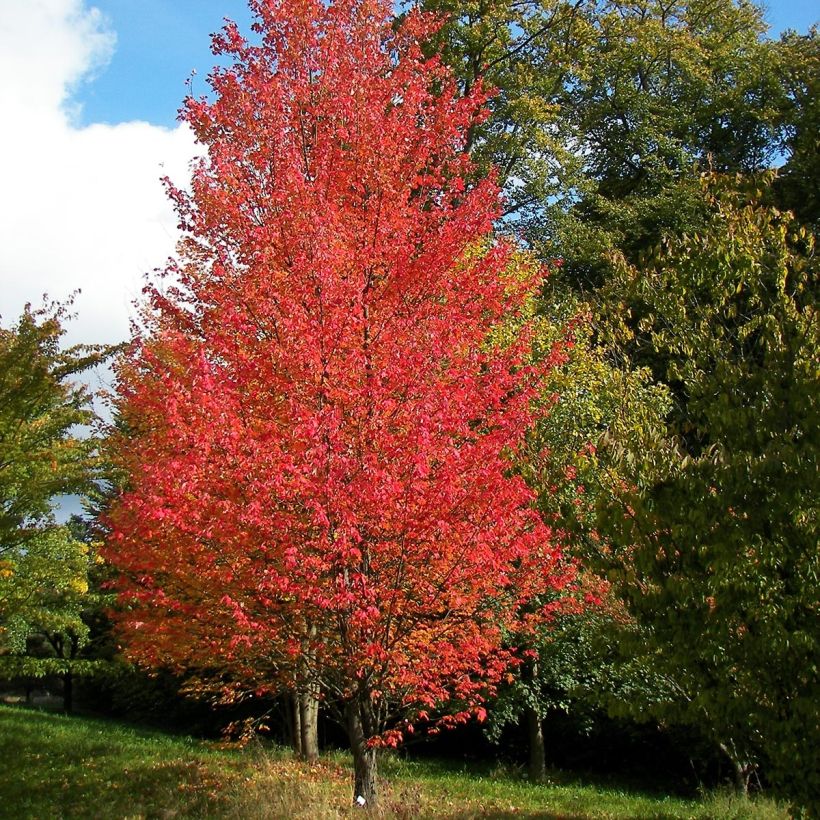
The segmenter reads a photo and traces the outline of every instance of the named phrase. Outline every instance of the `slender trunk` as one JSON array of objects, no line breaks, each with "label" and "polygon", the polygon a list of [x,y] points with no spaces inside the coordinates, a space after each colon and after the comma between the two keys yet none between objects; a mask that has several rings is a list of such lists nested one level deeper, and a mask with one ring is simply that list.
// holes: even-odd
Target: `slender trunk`
[{"label": "slender trunk", "polygon": [[296,696],[294,702],[294,710],[298,716],[297,728],[299,737],[299,754],[302,759],[313,761],[319,757],[318,734],[318,705],[320,692],[311,663],[312,651],[311,643],[316,634],[316,626],[308,622],[305,626],[305,631],[302,637],[302,654],[300,658],[296,683]]},{"label": "slender trunk", "polygon": [[292,693],[287,697],[285,708],[291,746],[296,757],[310,761],[317,760],[319,755],[318,732],[318,694],[312,686],[305,690],[299,690]]},{"label": "slender trunk", "polygon": [[67,713],[71,713],[73,710],[73,673],[69,671],[63,674],[63,710]]},{"label": "slender trunk", "polygon": [[292,747],[296,757],[302,758],[302,738],[301,719],[300,698],[298,693],[294,692],[288,696],[289,726]]},{"label": "slender trunk", "polygon": [[529,741],[529,778],[532,782],[539,783],[544,781],[546,777],[545,747],[542,722],[540,713],[529,705],[526,709],[526,717]]},{"label": "slender trunk", "polygon": [[363,807],[374,808],[377,804],[377,768],[376,749],[368,747],[357,702],[353,701],[346,706],[346,711],[348,734],[354,765],[354,781],[353,802]]},{"label": "slender trunk", "polygon": [[719,744],[722,751],[725,753],[731,764],[734,781],[738,792],[744,795],[748,795],[748,779],[747,774],[749,770],[749,765],[742,762],[735,751],[734,743],[732,742],[730,747],[722,743]]},{"label": "slender trunk", "polygon": [[739,761],[734,761],[733,765],[735,782],[737,788],[740,793],[744,795],[748,795],[748,781],[745,768]]},{"label": "slender trunk", "polygon": [[300,745],[302,758],[309,761],[313,761],[319,758],[318,735],[318,694],[313,686],[309,686],[300,693],[298,706],[301,737]]},{"label": "slender trunk", "polygon": [[[539,783],[544,781],[546,777],[545,747],[543,734],[542,715],[540,709],[528,704],[525,708],[525,715],[529,744],[529,777],[532,782]],[[538,659],[534,657],[528,669],[534,692],[538,692]]]}]

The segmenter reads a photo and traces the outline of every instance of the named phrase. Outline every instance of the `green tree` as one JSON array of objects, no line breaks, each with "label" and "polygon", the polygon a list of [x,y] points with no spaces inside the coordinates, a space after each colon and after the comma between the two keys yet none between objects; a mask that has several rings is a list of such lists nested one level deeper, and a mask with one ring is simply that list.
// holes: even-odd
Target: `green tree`
[{"label": "green tree", "polygon": [[494,163],[499,169],[517,222],[547,255],[565,257],[570,280],[585,285],[598,284],[606,278],[607,252],[613,248],[638,250],[656,241],[664,229],[683,229],[699,217],[697,192],[691,184],[697,168],[708,165],[723,172],[751,172],[768,166],[776,155],[784,134],[785,92],[779,45],[763,38],[767,28],[758,6],[738,0],[638,0],[547,0],[540,2],[501,0],[424,0],[423,7],[451,15],[439,36],[445,59],[454,66],[466,91],[481,81],[497,89],[490,118],[476,129],[469,147],[482,164]]},{"label": "green tree", "polygon": [[[58,496],[88,492],[93,485],[96,467],[95,440],[81,432],[94,418],[89,390],[75,378],[103,360],[107,352],[101,347],[75,346],[62,350],[60,345],[67,308],[54,304],[34,311],[28,306],[14,327],[0,329],[0,673],[4,676],[62,674],[66,687],[67,703],[70,707],[71,665],[89,635],[81,613],[89,606],[89,571],[95,562],[88,545],[69,526],[57,522],[54,505]],[[51,647],[46,657],[27,656],[27,650],[43,641]]]},{"label": "green tree", "polygon": [[613,457],[605,442],[638,439],[662,420],[671,405],[668,388],[653,381],[649,367],[632,367],[597,342],[598,330],[587,305],[557,276],[542,296],[538,310],[545,320],[543,328],[564,329],[566,359],[549,373],[543,394],[550,407],[541,415],[532,435],[534,451],[545,450],[549,455],[539,461],[529,460],[527,477],[538,489],[539,510],[544,518],[562,532],[562,538],[581,567],[578,608],[558,614],[554,623],[541,630],[539,641],[533,645],[538,657],[511,689],[523,706],[530,734],[530,776],[544,769],[544,753],[537,753],[544,717],[557,710],[568,714],[583,728],[598,714],[606,713],[612,698],[622,691],[647,686],[647,669],[640,663],[617,663],[615,637],[630,621],[605,579],[595,574],[596,558],[610,549],[607,533],[598,527],[596,508],[609,505],[629,478],[629,466]]},{"label": "green tree", "polygon": [[[554,386],[558,401],[539,431],[550,443],[553,456],[549,465],[529,465],[547,487],[550,470],[577,469],[588,499],[605,511],[657,482],[684,523],[711,531],[714,509],[705,503],[692,516],[692,488],[687,482],[666,484],[659,463],[678,463],[682,457],[670,443],[677,434],[688,447],[699,435],[680,407],[690,405],[689,384],[670,369],[667,329],[647,327],[646,293],[660,300],[665,288],[701,300],[697,324],[691,313],[677,329],[701,355],[711,332],[718,334],[722,302],[691,288],[691,270],[670,266],[663,279],[653,278],[640,260],[670,236],[668,248],[705,242],[701,255],[717,264],[723,249],[714,199],[703,195],[698,176],[705,167],[728,174],[757,172],[786,157],[780,184],[765,189],[765,198],[794,209],[803,222],[817,221],[816,34],[787,36],[778,43],[765,39],[766,27],[758,6],[733,0],[530,2],[426,0],[425,7],[454,13],[442,30],[445,58],[458,68],[465,89],[482,79],[498,88],[490,119],[475,132],[470,148],[484,163],[497,162],[508,191],[511,215],[542,257],[561,257],[566,264],[542,295],[542,311],[555,313],[573,289],[580,297],[574,312],[591,315],[590,358],[581,369],[571,360],[564,371],[569,383]],[[586,505],[565,488],[551,503],[556,522],[574,532],[580,555],[597,555],[617,554],[621,577],[635,578],[633,540],[603,514],[594,528]],[[691,719],[704,711],[684,705],[700,682],[682,683],[673,663],[646,688],[623,681],[631,700],[667,720],[674,700]],[[655,668],[655,658],[639,651],[647,639],[654,653],[677,655],[674,646],[666,647],[652,619],[642,622],[638,606],[625,636],[632,636],[631,669]],[[759,729],[743,731],[724,723],[712,733],[739,764],[759,753]],[[701,634],[698,618],[686,609],[665,607],[693,635]],[[735,404],[743,406],[756,383],[749,373],[736,384]],[[579,460],[568,451],[596,440],[602,446]],[[723,682],[706,681],[706,689],[732,699]],[[736,494],[743,495],[743,482],[760,480],[738,472]],[[591,414],[616,407],[612,423],[604,413],[590,426]],[[771,768],[783,770],[789,757],[784,753]],[[634,271],[630,287],[624,287],[624,269]],[[550,676],[550,665],[541,660],[539,674]],[[760,266],[772,261],[760,246]],[[688,582],[691,593],[700,584],[695,574]],[[619,405],[625,386],[631,401]],[[800,478],[817,483],[809,470]],[[784,504],[789,489],[777,489]],[[794,246],[797,269],[802,251]],[[648,546],[642,560],[653,561]],[[585,384],[597,392],[590,399]]]},{"label": "green tree", "polygon": [[704,181],[704,200],[711,217],[703,233],[671,239],[638,266],[621,259],[605,294],[621,338],[615,343],[635,364],[650,367],[671,389],[673,403],[663,424],[637,438],[609,441],[610,457],[625,464],[633,480],[623,486],[616,505],[601,505],[600,528],[610,536],[611,552],[600,555],[613,584],[641,628],[639,639],[673,696],[634,706],[666,720],[698,725],[734,759],[739,782],[760,762],[772,782],[799,803],[817,805],[820,786],[815,753],[820,746],[818,601],[820,597],[820,557],[817,550],[818,470],[818,351],[817,283],[813,236],[789,213],[760,205],[768,180],[761,180],[761,190],[740,193],[737,180],[712,178]]},{"label": "green tree", "polygon": [[599,288],[612,274],[608,259],[615,248],[632,260],[667,233],[697,230],[705,217],[697,185],[699,169],[710,167],[723,172],[750,172],[769,167],[778,147],[779,101],[782,97],[775,45],[762,39],[765,27],[760,10],[750,3],[729,1],[645,2],[599,3],[589,22],[596,35],[563,105],[583,165],[570,207],[547,207],[544,219],[537,215],[528,224],[533,239],[565,257],[568,282],[583,288]]},{"label": "green tree", "polygon": [[784,131],[782,148],[786,156],[786,161],[775,184],[776,200],[778,207],[792,209],[801,221],[816,226],[820,218],[820,79],[820,42],[816,25],[804,36],[791,31],[784,34],[779,45],[780,59],[780,70],[785,96],[782,102]]},{"label": "green tree", "polygon": [[451,65],[466,95],[481,82],[498,91],[490,103],[491,115],[486,121],[473,127],[467,146],[483,171],[494,165],[505,185],[508,215],[540,212],[549,199],[567,200],[579,162],[571,138],[571,126],[563,111],[567,88],[574,83],[592,35],[587,18],[590,0],[552,0],[513,2],[509,0],[424,0],[420,5],[427,10],[446,15],[446,22],[429,47]]}]

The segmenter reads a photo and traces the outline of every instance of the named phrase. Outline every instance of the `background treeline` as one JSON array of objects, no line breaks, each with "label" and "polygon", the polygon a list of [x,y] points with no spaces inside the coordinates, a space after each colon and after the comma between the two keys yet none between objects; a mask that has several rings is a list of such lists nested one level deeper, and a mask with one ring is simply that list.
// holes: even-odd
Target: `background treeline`
[{"label": "background treeline", "polygon": [[[730,771],[739,788],[766,786],[809,810],[820,800],[820,690],[818,686],[820,571],[817,546],[818,336],[815,237],[818,218],[818,44],[816,30],[768,40],[761,12],[753,3],[719,0],[606,2],[429,0],[423,8],[449,15],[431,46],[453,68],[465,95],[480,83],[496,88],[487,120],[473,129],[468,146],[482,169],[496,168],[508,197],[501,231],[512,231],[551,272],[533,308],[539,322],[533,356],[547,356],[557,342],[567,344],[568,355],[543,388],[543,417],[531,434],[533,452],[551,456],[520,463],[546,521],[558,529],[582,570],[577,606],[556,616],[533,640],[531,655],[491,706],[484,736],[528,764],[531,778],[543,778],[548,764],[607,766],[611,755],[646,763],[662,754],[707,783]],[[77,432],[93,418],[89,394],[75,379],[113,351],[59,345],[66,312],[56,305],[28,312],[0,334],[0,657],[5,678],[59,680],[69,710],[77,677],[83,706],[212,731],[263,721],[284,740],[293,732],[292,705],[239,695],[215,713],[184,698],[186,692],[208,693],[207,674],[190,679],[129,669],[120,662],[107,618],[109,570],[97,555],[102,532],[96,518],[127,480],[110,469],[102,433]],[[88,498],[87,518],[58,524],[52,502],[65,493]],[[320,738],[330,744],[339,737],[322,713]],[[470,747],[492,755],[494,747],[471,740]],[[439,749],[461,742],[443,735]]]}]

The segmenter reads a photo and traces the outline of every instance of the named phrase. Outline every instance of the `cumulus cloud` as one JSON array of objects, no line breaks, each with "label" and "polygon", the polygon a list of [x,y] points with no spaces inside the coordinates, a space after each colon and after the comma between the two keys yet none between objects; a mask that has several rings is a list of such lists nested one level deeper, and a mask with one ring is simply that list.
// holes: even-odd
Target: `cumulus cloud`
[{"label": "cumulus cloud", "polygon": [[116,342],[127,337],[133,301],[139,294],[145,272],[164,265],[177,240],[176,218],[159,181],[166,174],[180,184],[188,178],[188,165],[196,150],[188,127],[165,128],[142,122],[78,126],[73,91],[104,68],[116,45],[116,36],[101,13],[83,0],[29,0],[6,4],[0,22],[0,109],[5,123],[0,131],[0,315],[5,326],[21,313],[24,303],[40,304],[43,293],[60,300],[79,288],[82,292],[73,305],[78,317],[70,326],[69,341]]}]

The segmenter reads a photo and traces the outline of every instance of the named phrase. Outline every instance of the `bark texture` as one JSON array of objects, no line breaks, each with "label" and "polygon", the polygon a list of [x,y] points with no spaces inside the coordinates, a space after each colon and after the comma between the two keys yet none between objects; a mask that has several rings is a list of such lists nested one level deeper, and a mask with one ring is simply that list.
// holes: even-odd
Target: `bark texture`
[{"label": "bark texture", "polygon": [[353,701],[347,705],[346,712],[348,733],[354,765],[354,779],[353,802],[363,807],[374,808],[377,804],[377,766],[376,749],[368,747],[365,728],[368,723],[369,712],[366,705]]}]

